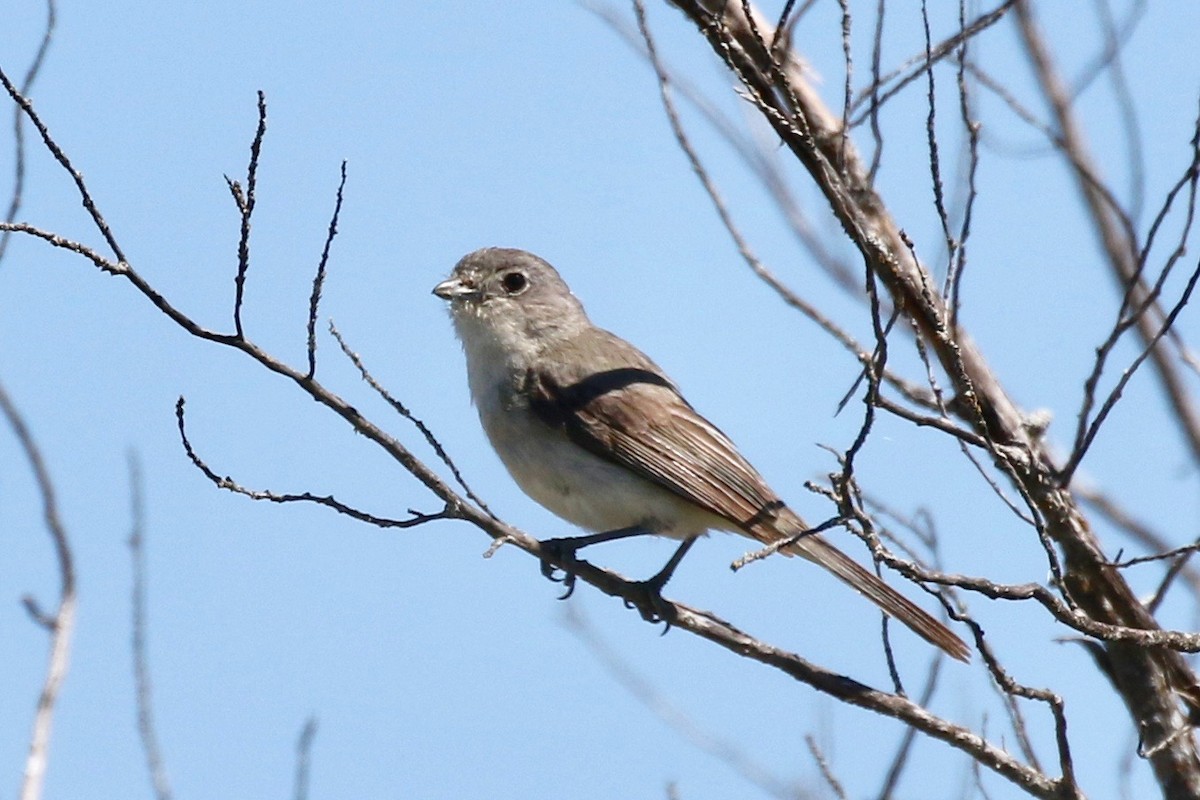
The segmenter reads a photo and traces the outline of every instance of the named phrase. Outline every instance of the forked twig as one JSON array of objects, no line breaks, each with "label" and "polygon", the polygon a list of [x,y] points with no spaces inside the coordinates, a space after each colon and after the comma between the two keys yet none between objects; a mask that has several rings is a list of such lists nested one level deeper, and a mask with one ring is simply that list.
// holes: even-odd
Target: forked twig
[{"label": "forked twig", "polygon": [[59,513],[54,486],[39,449],[21,414],[12,402],[4,388],[0,384],[0,410],[27,460],[41,496],[43,521],[52,541],[59,573],[59,593],[57,609],[51,614],[44,613],[30,596],[24,601],[35,621],[50,632],[50,650],[46,673],[39,697],[19,796],[21,800],[37,800],[41,797],[48,763],[50,739],[57,700],[67,673],[75,622],[76,600],[76,579],[73,554]]},{"label": "forked twig", "polygon": [[278,493],[267,490],[251,490],[241,485],[228,476],[219,476],[197,454],[187,436],[185,426],[185,400],[181,395],[176,404],[177,426],[185,452],[192,464],[219,488],[254,499],[283,504],[297,502],[312,503],[325,506],[339,513],[380,528],[408,528],[434,521],[454,517],[448,509],[432,514],[424,514],[409,509],[410,518],[401,520],[376,516],[348,505],[339,501],[331,495],[316,495],[309,492],[297,493]]}]

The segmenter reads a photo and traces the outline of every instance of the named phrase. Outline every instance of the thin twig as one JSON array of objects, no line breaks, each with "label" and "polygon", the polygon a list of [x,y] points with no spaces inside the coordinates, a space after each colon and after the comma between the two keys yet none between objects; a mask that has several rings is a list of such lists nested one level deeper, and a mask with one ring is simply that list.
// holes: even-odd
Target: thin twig
[{"label": "thin twig", "polygon": [[[915,731],[910,728],[905,730],[896,753],[885,775],[884,780],[878,795],[879,800],[890,800],[908,764],[913,745],[916,741]],[[925,683],[918,701],[922,706],[928,706],[936,691],[942,666],[947,660],[939,653],[933,657],[927,671]]]},{"label": "thin twig", "polygon": [[1027,737],[1025,722],[1015,699],[1021,697],[1043,703],[1049,708],[1055,723],[1055,742],[1058,754],[1058,767],[1062,772],[1061,784],[1064,797],[1079,794],[1079,787],[1075,780],[1075,765],[1070,748],[1070,741],[1067,737],[1067,719],[1066,704],[1059,695],[1045,688],[1036,688],[1020,684],[1003,668],[976,621],[964,619],[974,632],[979,653],[988,668],[988,672],[1000,687],[1008,701],[1010,713],[1013,717],[1013,730],[1021,741],[1021,746],[1035,768],[1040,768],[1032,743]]},{"label": "thin twig", "polygon": [[604,640],[574,603],[566,606],[565,623],[568,629],[579,638],[610,676],[636,700],[682,738],[703,752],[727,766],[749,783],[767,795],[785,800],[794,800],[797,788],[771,772],[735,743],[703,729],[699,723],[676,705],[624,660],[614,647]]},{"label": "thin twig", "polygon": [[411,518],[400,520],[376,516],[347,505],[328,495],[320,496],[307,492],[295,494],[283,494],[265,490],[252,490],[244,487],[228,476],[220,477],[198,456],[186,434],[185,423],[185,400],[181,395],[176,404],[177,426],[185,452],[194,466],[219,488],[257,500],[264,500],[276,503],[308,502],[328,507],[339,513],[380,528],[410,528],[433,521],[453,517],[448,510],[430,514],[425,514],[409,509]]},{"label": "thin twig", "polygon": [[138,730],[154,795],[159,800],[171,800],[172,794],[157,734],[153,712],[152,685],[146,646],[146,559],[144,545],[145,534],[143,488],[140,464],[136,454],[131,451],[128,456],[132,520],[129,544],[132,568],[132,622],[132,650]]},{"label": "thin twig", "polygon": [[[52,616],[39,612],[34,619],[50,631],[50,649],[45,679],[39,696],[19,798],[23,800],[37,800],[41,797],[48,765],[50,740],[56,703],[68,670],[70,650],[74,628],[76,603],[76,580],[72,550],[59,514],[54,487],[40,451],[22,416],[10,399],[4,388],[0,384],[0,409],[24,454],[41,495],[43,521],[50,536],[56,557],[60,581],[58,605]],[[29,598],[26,603],[27,608],[37,609],[36,602]]]},{"label": "thin twig", "polygon": [[949,263],[953,264],[955,257],[956,243],[950,229],[950,222],[945,203],[944,188],[941,172],[941,160],[936,128],[936,84],[933,67],[932,45],[927,0],[921,0],[921,15],[925,40],[926,56],[924,71],[927,82],[927,95],[926,136],[929,153],[930,175],[932,182],[934,205],[945,241]]},{"label": "thin twig", "polygon": [[[871,324],[875,339],[875,351],[871,359],[863,365],[863,374],[867,381],[867,388],[863,401],[864,406],[862,422],[852,443],[840,457],[842,470],[835,482],[835,492],[844,497],[849,495],[848,487],[853,483],[854,461],[860,451],[864,447],[875,422],[875,413],[879,403],[880,389],[880,375],[887,365],[888,353],[887,335],[900,312],[898,308],[894,309],[886,327],[882,322],[880,314],[881,307],[875,271],[865,262],[864,284],[868,300]],[[839,510],[844,517],[847,511],[839,506]]]},{"label": "thin twig", "polygon": [[[25,115],[21,108],[17,106],[14,110],[13,128],[14,140],[14,180],[9,206],[4,219],[8,223],[14,222],[23,202],[26,166],[25,159],[25,135],[24,131]],[[46,0],[47,16],[42,38],[34,57],[21,82],[19,93],[24,96],[28,96],[39,74],[50,46],[57,19],[56,0]],[[12,232],[4,229],[0,234],[0,262],[3,261]]]},{"label": "thin twig", "polygon": [[805,734],[805,743],[817,766],[820,773],[834,795],[840,800],[849,800],[844,788],[833,772],[824,753],[812,735]]},{"label": "thin twig", "polygon": [[844,68],[844,75],[841,126],[841,144],[839,151],[838,167],[843,170],[846,166],[845,152],[849,141],[849,121],[853,90],[852,86],[854,69],[852,42],[852,17],[849,6],[849,0],[838,0],[840,9],[842,56]]},{"label": "thin twig", "polygon": [[1105,421],[1121,397],[1127,385],[1139,368],[1155,350],[1159,342],[1174,324],[1175,320],[1189,301],[1200,275],[1200,260],[1189,277],[1179,298],[1158,327],[1150,336],[1139,353],[1124,370],[1095,415],[1087,426],[1085,434],[1074,449],[1068,462],[1061,472],[1060,478],[1064,484],[1068,484],[1074,472],[1090,448]]},{"label": "thin twig", "polygon": [[[674,91],[689,102],[730,147],[734,150],[771,196],[795,238],[836,285],[853,297],[858,297],[857,280],[847,263],[821,240],[786,180],[786,174],[779,163],[776,152],[777,145],[765,134],[753,139],[756,130],[747,132],[719,109],[684,75],[667,65],[659,53],[659,64]],[[628,45],[653,66],[643,38],[634,26],[630,25],[610,7],[587,3],[586,7],[601,18]],[[784,293],[788,289],[766,281],[788,303],[794,305]]]},{"label": "thin twig", "polygon": [[[1124,295],[1113,332],[1119,335],[1131,322],[1145,350],[1125,373],[1129,375],[1149,356],[1186,441],[1194,456],[1200,461],[1200,418],[1186,383],[1181,380],[1175,365],[1157,344],[1171,324],[1160,324],[1168,315],[1158,307],[1158,290],[1176,259],[1180,258],[1191,227],[1196,191],[1197,160],[1200,156],[1200,116],[1194,126],[1191,163],[1184,176],[1189,186],[1188,214],[1179,244],[1153,289],[1146,286],[1143,277],[1150,240],[1139,249],[1138,237],[1128,214],[1109,192],[1099,190],[1084,134],[1069,96],[1029,4],[1021,3],[1014,8],[1021,40],[1041,92],[1052,111],[1061,135],[1059,151],[1071,168],[1111,272]],[[1103,367],[1101,352],[1085,387],[1074,447],[1067,465],[1061,471],[1060,480],[1066,485],[1103,420],[1104,409],[1093,418],[1088,417],[1099,372]],[[1104,405],[1111,409],[1128,379],[1121,379]],[[1173,200],[1173,191],[1158,217],[1162,218]]]},{"label": "thin twig", "polygon": [[1164,552],[1111,562],[1114,568],[1127,568],[1131,566],[1176,558],[1180,556],[1200,551],[1200,543],[1193,543],[1175,548]]},{"label": "thin twig", "polygon": [[329,326],[330,332],[334,337],[343,353],[357,368],[363,380],[398,413],[414,425],[422,435],[438,457],[450,470],[455,480],[469,498],[490,516],[496,518],[483,500],[475,494],[465,480],[457,466],[432,432],[422,420],[418,418],[400,401],[378,382],[366,367],[360,356],[350,348],[331,319]]},{"label": "thin twig", "polygon": [[343,202],[343,192],[347,178],[347,163],[344,159],[341,164],[341,176],[336,195],[335,207],[328,228],[327,234],[312,287],[307,325],[307,346],[308,368],[307,377],[311,378],[315,375],[316,365],[316,322],[321,294],[326,274],[326,268],[333,240],[337,233],[337,226]]},{"label": "thin twig", "polygon": [[1015,601],[1034,600],[1043,606],[1058,621],[1079,632],[1100,640],[1111,642],[1131,642],[1143,647],[1164,648],[1184,653],[1200,653],[1200,634],[1161,629],[1142,629],[1099,622],[1068,605],[1043,585],[1033,582],[1022,584],[1004,584],[977,577],[933,571],[897,557],[879,544],[868,539],[873,554],[910,580],[971,591],[992,599]]},{"label": "thin twig", "polygon": [[[74,183],[84,206],[97,229],[103,237],[118,262],[125,262],[125,257],[106,221],[100,212],[84,182],[82,173],[76,169],[66,154],[54,139],[46,125],[35,111],[31,102],[11,81],[5,72],[0,68],[0,84],[38,131],[48,151],[69,175]],[[15,230],[10,227],[6,230]]]},{"label": "thin twig", "polygon": [[[970,236],[975,204],[978,194],[976,179],[980,160],[979,147],[981,124],[974,116],[968,84],[966,66],[970,39],[964,38],[956,56],[958,64],[957,81],[960,111],[963,127],[967,134],[966,147],[967,166],[966,197],[963,203],[962,219],[958,234],[957,247],[948,264],[945,295],[947,299],[949,311],[949,326],[951,330],[957,330],[961,301],[961,284],[967,261],[967,247]],[[960,0],[959,9],[960,27],[965,28],[966,0]]]},{"label": "thin twig", "polygon": [[824,531],[840,525],[842,521],[840,517],[834,517],[810,528],[805,529],[793,535],[775,541],[761,548],[745,553],[730,564],[731,571],[735,572],[739,571],[750,564],[766,558],[782,550],[790,547],[806,537],[816,535]]},{"label": "thin twig", "polygon": [[297,739],[296,748],[296,765],[293,796],[294,800],[307,800],[309,793],[311,762],[311,752],[318,725],[316,717],[311,715],[305,722]]},{"label": "thin twig", "polygon": [[870,162],[866,175],[867,185],[874,185],[880,167],[882,163],[884,142],[880,117],[879,91],[881,84],[881,71],[886,0],[877,0],[875,25],[873,35],[871,74],[871,83],[869,93],[871,103],[867,115],[873,145]]},{"label": "thin twig", "polygon": [[[1019,0],[1005,0],[995,8],[978,16],[969,24],[961,27],[957,33],[936,45],[910,57],[899,67],[881,78],[873,75],[872,85],[861,91],[852,108],[859,111],[865,103],[867,108],[851,121],[851,126],[858,126],[892,97],[899,93],[905,86],[921,77],[930,62],[939,62],[954,52],[964,40],[974,37],[1001,20],[1004,16]],[[880,91],[886,84],[892,84],[884,91]]]},{"label": "thin twig", "polygon": [[[1103,73],[1109,77],[1126,141],[1126,153],[1122,161],[1129,169],[1130,218],[1139,220],[1143,208],[1146,176],[1145,148],[1133,93],[1130,87],[1121,55],[1124,46],[1131,38],[1139,21],[1144,17],[1147,5],[1144,1],[1134,3],[1124,24],[1118,25],[1107,0],[1097,0],[1092,4],[1096,10],[1105,39],[1103,51],[1093,66],[1093,75]],[[1079,96],[1089,82],[1085,79],[1078,82],[1073,91],[1074,96]]]},{"label": "thin twig", "polygon": [[796,15],[792,18],[794,7],[796,0],[787,0],[775,25],[775,32],[770,46],[771,52],[778,52],[781,46],[787,46],[787,34],[792,24],[800,19],[816,0],[808,0]]},{"label": "thin twig", "polygon": [[[785,285],[760,261],[734,220],[720,192],[691,143],[672,99],[670,77],[660,59],[644,17],[640,15],[639,23],[649,58],[658,78],[661,100],[676,140],[713,205],[723,225],[731,237],[741,257],[754,273],[779,295],[784,302],[799,311],[832,336],[848,350],[854,353],[864,368],[872,357],[859,343],[819,309]],[[912,401],[926,406],[930,406],[930,399],[921,393],[920,389],[885,369],[882,374],[885,380]]]},{"label": "thin twig", "polygon": [[249,266],[249,241],[251,229],[251,222],[256,202],[257,174],[262,144],[266,129],[267,119],[267,111],[265,93],[261,90],[257,92],[258,123],[255,135],[250,148],[250,157],[247,169],[245,191],[243,195],[238,184],[226,179],[238,205],[240,216],[240,233],[238,245],[238,265],[235,277],[235,298],[233,306],[233,315],[236,334],[237,338],[244,338],[244,331],[241,318],[246,277]]}]

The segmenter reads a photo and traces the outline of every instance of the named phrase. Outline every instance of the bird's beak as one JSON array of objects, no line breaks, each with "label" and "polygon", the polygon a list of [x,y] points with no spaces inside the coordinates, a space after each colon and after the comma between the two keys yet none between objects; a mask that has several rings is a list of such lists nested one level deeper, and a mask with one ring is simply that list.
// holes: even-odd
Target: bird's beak
[{"label": "bird's beak", "polygon": [[477,290],[471,285],[458,278],[452,278],[438,284],[433,288],[432,293],[445,300],[463,299],[477,295]]}]

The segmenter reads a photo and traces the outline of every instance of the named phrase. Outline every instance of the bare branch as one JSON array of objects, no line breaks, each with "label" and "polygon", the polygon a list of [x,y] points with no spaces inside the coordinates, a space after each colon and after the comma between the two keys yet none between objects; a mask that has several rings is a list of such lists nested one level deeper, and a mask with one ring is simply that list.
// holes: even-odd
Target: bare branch
[{"label": "bare branch", "polygon": [[41,495],[43,521],[52,541],[59,571],[60,587],[57,609],[50,616],[40,611],[32,598],[26,598],[26,606],[50,632],[50,649],[46,674],[38,701],[21,787],[20,800],[40,800],[48,764],[50,738],[57,699],[67,673],[75,620],[76,600],[76,582],[73,554],[59,514],[54,486],[39,449],[22,416],[10,399],[5,389],[0,384],[0,412],[5,418],[28,462]]},{"label": "bare branch", "polygon": [[927,84],[927,100],[926,131],[935,210],[940,223],[945,241],[949,263],[954,263],[957,244],[951,232],[949,215],[945,206],[944,188],[941,172],[941,161],[936,129],[936,83],[934,75],[932,47],[927,0],[922,0],[921,9],[926,51],[925,72]]},{"label": "bare branch", "polygon": [[[868,272],[878,277],[894,302],[912,320],[958,396],[953,409],[989,443],[989,455],[1025,501],[1049,555],[1054,547],[1063,549],[1062,589],[1071,612],[1098,625],[1116,625],[1124,636],[1146,640],[1159,634],[1159,625],[1118,572],[1107,566],[1107,558],[1073,497],[1055,478],[1057,470],[1044,446],[966,333],[950,327],[946,304],[877,193],[870,186],[868,173],[853,148],[846,147],[841,124],[798,68],[778,63],[755,36],[739,4],[674,0],[741,83],[742,90],[808,173],[863,258]],[[1191,708],[1200,708],[1200,683],[1176,651],[1109,641],[1106,645],[1122,695],[1134,720],[1153,742],[1176,730],[1177,702],[1182,698]],[[1152,758],[1163,785],[1193,786],[1200,782],[1200,759],[1191,740],[1181,736]],[[1024,2],[1012,6],[1019,14],[1028,7]]]},{"label": "bare branch", "polygon": [[1068,738],[1064,702],[1060,696],[1046,689],[1037,689],[1017,683],[1000,664],[998,659],[983,635],[983,631],[974,620],[966,619],[975,634],[976,644],[989,673],[1003,691],[1009,703],[1009,710],[1013,717],[1014,730],[1023,741],[1022,747],[1036,767],[1037,763],[1031,743],[1025,738],[1025,724],[1015,701],[1018,697],[1042,702],[1048,706],[1053,716],[1063,792],[1064,796],[1082,795],[1074,777],[1074,767]]},{"label": "bare branch", "polygon": [[838,517],[834,517],[791,536],[771,543],[763,547],[744,554],[729,565],[732,572],[737,572],[750,564],[764,559],[795,544],[805,537],[818,534],[841,524],[842,520]]},{"label": "bare branch", "polygon": [[[1060,786],[1057,782],[1018,762],[1008,753],[991,745],[975,734],[962,727],[938,719],[914,702],[902,697],[872,689],[846,677],[820,670],[797,656],[769,647],[764,649],[755,645],[756,640],[729,626],[686,606],[679,606],[680,613],[675,620],[677,626],[689,630],[734,652],[744,652],[750,658],[774,666],[797,679],[849,703],[862,706],[896,718],[952,745],[969,752],[982,763],[1010,780],[1035,797],[1058,798],[1071,795],[1060,793]],[[742,646],[749,646],[749,650],[741,651]]]},{"label": "bare branch", "polygon": [[1174,559],[1182,555],[1187,555],[1196,552],[1200,549],[1200,543],[1193,543],[1152,555],[1130,558],[1130,559],[1114,561],[1112,565],[1116,568],[1125,568],[1146,563],[1151,563],[1163,560]]},{"label": "bare branch", "polygon": [[674,704],[620,656],[618,652],[602,638],[579,609],[574,604],[566,606],[565,623],[569,630],[579,638],[606,671],[634,698],[683,739],[727,766],[749,783],[768,795],[783,800],[792,800],[797,796],[796,787],[771,772],[735,743],[724,739],[715,733],[703,730],[699,723]]},{"label": "bare branch", "polygon": [[[1144,347],[1143,353],[1127,371],[1128,376],[1149,355],[1173,408],[1175,419],[1196,459],[1200,460],[1200,414],[1165,349],[1156,346],[1170,325],[1160,325],[1159,320],[1169,316],[1158,308],[1157,291],[1145,286],[1142,275],[1147,259],[1147,250],[1143,247],[1140,253],[1132,221],[1108,191],[1101,191],[1080,124],[1074,113],[1071,102],[1028,3],[1019,3],[1015,8],[1015,17],[1021,39],[1043,95],[1054,114],[1062,143],[1059,150],[1076,176],[1079,191],[1088,211],[1112,273],[1124,295],[1119,315],[1123,315],[1127,307],[1140,310],[1117,322],[1111,338],[1119,336],[1132,322]],[[1062,474],[1064,482],[1068,480],[1102,423],[1103,410],[1089,423],[1092,394],[1107,351],[1102,351],[1086,386],[1074,450]],[[1188,217],[1183,236],[1184,242],[1191,225],[1191,210],[1195,192],[1200,124],[1197,120],[1197,136],[1193,138],[1191,163],[1182,180],[1191,186]],[[1109,407],[1115,403],[1127,379],[1123,378],[1105,403]],[[1160,214],[1160,220],[1175,196],[1173,191]]]},{"label": "bare branch", "polygon": [[[660,55],[656,53],[657,66],[667,78],[670,87],[693,106],[720,136],[738,155],[771,196],[795,238],[836,285],[852,296],[858,296],[857,278],[848,265],[823,242],[788,184],[775,153],[775,143],[762,138],[756,139],[724,114],[694,85],[682,74],[668,66]],[[588,3],[588,7],[654,68],[643,37],[611,8]],[[796,305],[789,297],[790,291],[773,277],[760,276],[790,305]]]},{"label": "bare branch", "polygon": [[871,161],[867,169],[867,180],[870,185],[874,185],[883,157],[884,140],[880,120],[880,95],[883,43],[886,4],[884,0],[877,0],[872,48],[871,83],[867,91],[871,104],[865,117],[870,123],[870,133],[872,141]]},{"label": "bare branch", "polygon": [[48,632],[53,633],[56,627],[56,621],[53,615],[49,614],[42,609],[36,598],[31,595],[27,594],[22,596],[21,602],[30,618],[34,623]]},{"label": "bare branch", "polygon": [[265,500],[276,503],[309,502],[328,507],[343,515],[382,528],[409,528],[432,521],[454,517],[448,509],[434,514],[423,514],[410,510],[410,519],[400,520],[379,517],[349,506],[328,495],[320,496],[307,492],[296,494],[282,494],[264,490],[249,490],[227,476],[223,477],[217,475],[196,453],[186,434],[184,419],[185,399],[181,396],[176,404],[177,425],[185,452],[195,467],[219,488],[257,500]]},{"label": "bare branch", "polygon": [[296,769],[293,796],[294,800],[307,800],[309,792],[309,776],[311,765],[311,752],[318,726],[316,717],[310,716],[305,722],[298,737],[296,747]]},{"label": "bare branch", "polygon": [[140,463],[135,453],[131,451],[128,456],[131,499],[131,533],[128,541],[132,566],[132,649],[138,730],[153,791],[157,800],[170,800],[173,796],[162,756],[154,718],[152,698],[152,684],[146,649],[146,574],[144,506]]},{"label": "bare branch", "polygon": [[[1129,190],[1130,217],[1135,220],[1139,219],[1144,205],[1146,170],[1145,147],[1132,93],[1122,59],[1122,52],[1145,13],[1148,4],[1143,0],[1133,3],[1124,24],[1119,25],[1108,0],[1096,0],[1093,4],[1105,39],[1103,51],[1093,67],[1092,75],[1103,73],[1110,78],[1114,98],[1119,110],[1119,118],[1125,134],[1127,150],[1124,162],[1130,167]],[[1089,83],[1086,78],[1079,82],[1074,91],[1077,97]]]},{"label": "bare branch", "polygon": [[357,353],[352,351],[331,320],[329,328],[343,353],[359,371],[364,381],[398,413],[414,425],[422,435],[438,457],[450,470],[455,480],[470,500],[495,519],[495,516],[481,498],[476,495],[466,482],[457,466],[431,431],[422,420],[418,418],[400,401],[391,395],[371,374]]},{"label": "bare branch", "polygon": [[[24,125],[25,117],[22,109],[18,106],[14,111],[13,125],[14,143],[14,180],[9,206],[4,218],[5,222],[14,222],[23,202],[25,177],[25,152]],[[19,93],[24,96],[28,96],[43,64],[50,45],[57,20],[56,0],[46,0],[47,15],[43,35],[35,55],[21,81]],[[4,230],[0,232],[0,262],[3,261],[12,231]]]},{"label": "bare branch", "polygon": [[[957,329],[961,300],[962,277],[966,266],[967,248],[975,204],[978,194],[976,180],[979,163],[979,143],[981,126],[973,112],[966,67],[969,39],[964,38],[957,52],[956,59],[958,63],[957,82],[962,123],[967,135],[966,148],[967,167],[966,196],[963,206],[962,219],[955,248],[949,260],[944,294],[948,299],[950,318],[949,325],[952,331]],[[965,0],[959,0],[960,27],[965,30]]]},{"label": "bare branch", "polygon": [[[920,78],[931,62],[939,62],[956,51],[966,40],[977,35],[1001,20],[1004,16],[1019,0],[1005,0],[995,8],[978,16],[970,23],[961,27],[960,31],[937,45],[909,58],[898,68],[881,78],[875,74],[871,85],[861,91],[852,106],[857,112],[866,103],[866,109],[861,111],[851,122],[851,127],[856,127],[878,111],[879,107],[910,83]],[[892,84],[884,91],[879,91],[887,84]]]},{"label": "bare branch", "polygon": [[[1149,338],[1142,350],[1122,373],[1119,379],[1102,404],[1078,443],[1066,465],[1061,472],[1061,480],[1065,483],[1069,482],[1073,473],[1090,447],[1109,414],[1120,399],[1125,388],[1143,362],[1156,351],[1158,343],[1173,325],[1179,314],[1188,303],[1200,276],[1200,260],[1185,285],[1181,296]],[[1189,397],[1184,393],[1178,397],[1182,404],[1176,407],[1185,416],[1194,414]]]},{"label": "bare branch", "polygon": [[311,378],[315,375],[316,365],[316,323],[321,293],[325,278],[327,264],[333,240],[337,233],[337,226],[343,202],[343,192],[347,177],[347,162],[343,160],[341,166],[341,177],[337,191],[335,207],[329,225],[322,253],[312,287],[307,327],[308,335],[307,342],[308,368],[307,377]]},{"label": "bare branch", "polygon": [[946,416],[936,417],[920,414],[900,405],[880,394],[875,399],[876,406],[921,427],[932,427],[959,440],[963,443],[979,447],[986,448],[986,443],[982,437],[972,431],[961,428]]},{"label": "bare branch", "polygon": [[799,10],[792,16],[796,0],[786,0],[785,4],[775,25],[775,34],[772,40],[770,48],[774,53],[788,46],[789,32],[791,28],[806,12],[814,4],[816,0],[807,0]]},{"label": "bare branch", "polygon": [[[33,123],[49,152],[73,180],[82,202],[97,229],[102,235],[118,262],[125,262],[125,257],[107,223],[99,211],[84,183],[83,175],[76,169],[51,135],[48,128],[35,111],[30,101],[11,81],[5,72],[0,68],[0,83],[27,118]],[[17,230],[10,227],[1,230]]]},{"label": "bare branch", "polygon": [[[853,81],[852,30],[852,16],[849,9],[849,0],[839,0],[841,15],[841,39],[844,74],[842,112],[841,124],[843,153],[849,134],[849,120],[853,91],[852,85]],[[749,0],[744,0],[744,12],[749,20],[753,20]],[[763,40],[762,33],[755,31],[756,38]],[[844,160],[838,163],[844,165]]]},{"label": "bare branch", "polygon": [[[676,139],[729,234],[743,259],[753,272],[770,287],[789,305],[798,310],[832,336],[847,349],[854,353],[865,369],[873,357],[845,331],[819,309],[786,286],[758,259],[733,219],[721,195],[686,133],[671,96],[671,79],[659,56],[645,19],[643,6],[639,5],[638,21],[648,57],[658,77],[661,100]],[[884,379],[912,401],[928,406],[932,405],[930,397],[918,388],[880,366]]]},{"label": "bare branch", "polygon": [[249,241],[251,229],[251,222],[256,202],[257,172],[267,120],[265,94],[261,90],[257,93],[258,103],[258,125],[251,147],[244,194],[239,184],[226,178],[239,210],[240,220],[240,233],[238,247],[238,264],[235,279],[235,298],[233,306],[233,314],[236,336],[240,339],[245,338],[241,317],[246,277],[249,266]]},{"label": "bare branch", "polygon": [[[1076,494],[1122,532],[1152,552],[1165,552],[1173,549],[1167,539],[1147,525],[1136,519],[1111,496],[1095,487],[1083,482],[1077,477],[1073,485]],[[1187,558],[1180,558],[1182,574],[1194,596],[1200,599],[1200,571],[1186,563]]]},{"label": "bare branch", "polygon": [[936,571],[921,566],[914,562],[900,558],[883,546],[869,521],[860,511],[854,517],[860,526],[848,526],[850,530],[864,540],[870,548],[873,556],[911,581],[958,588],[977,593],[989,598],[1016,601],[1034,600],[1044,607],[1055,619],[1079,632],[1100,640],[1112,642],[1128,642],[1149,648],[1162,648],[1189,653],[1200,652],[1200,634],[1159,629],[1141,629],[1099,622],[1060,599],[1046,587],[1038,583],[1004,584],[982,578]]},{"label": "bare branch", "polygon": [[[895,755],[885,774],[882,786],[877,796],[881,800],[890,800],[901,779],[916,739],[916,731],[909,727],[904,733]],[[923,706],[928,706],[932,700],[937,688],[942,666],[947,660],[939,653],[933,657],[926,673],[926,679],[918,702]]]},{"label": "bare branch", "polygon": [[835,796],[841,800],[847,800],[847,795],[844,788],[833,772],[824,753],[812,735],[806,733],[805,742],[823,778]]}]

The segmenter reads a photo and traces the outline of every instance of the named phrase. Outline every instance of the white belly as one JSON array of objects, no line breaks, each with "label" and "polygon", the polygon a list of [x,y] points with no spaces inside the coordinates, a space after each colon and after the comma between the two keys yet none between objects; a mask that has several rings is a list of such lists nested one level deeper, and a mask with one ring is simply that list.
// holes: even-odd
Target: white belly
[{"label": "white belly", "polygon": [[605,531],[636,527],[673,538],[685,538],[700,534],[709,529],[727,527],[724,520],[703,510],[694,504],[625,468],[598,457],[568,439],[564,433],[548,426],[535,416],[521,399],[495,388],[477,395],[481,421],[492,445],[514,479],[525,493],[556,515],[587,530]]}]

